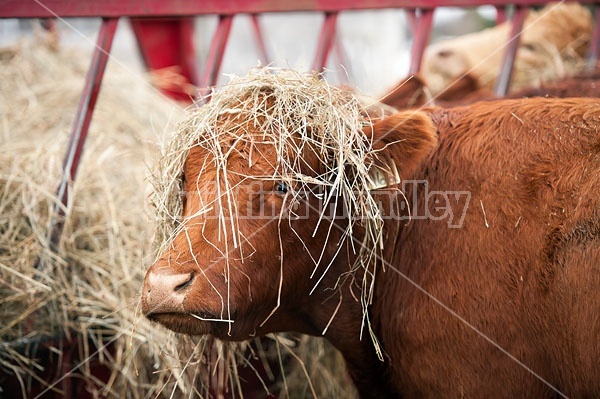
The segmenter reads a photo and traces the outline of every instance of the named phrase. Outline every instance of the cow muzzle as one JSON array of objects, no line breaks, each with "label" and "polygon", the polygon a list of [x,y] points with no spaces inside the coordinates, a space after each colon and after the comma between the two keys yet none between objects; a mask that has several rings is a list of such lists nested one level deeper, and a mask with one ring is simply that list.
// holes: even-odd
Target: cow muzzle
[{"label": "cow muzzle", "polygon": [[164,314],[185,313],[184,304],[184,300],[188,291],[195,277],[194,273],[178,273],[168,266],[152,267],[148,270],[144,280],[142,296],[142,310],[145,315],[150,318],[154,315]]}]

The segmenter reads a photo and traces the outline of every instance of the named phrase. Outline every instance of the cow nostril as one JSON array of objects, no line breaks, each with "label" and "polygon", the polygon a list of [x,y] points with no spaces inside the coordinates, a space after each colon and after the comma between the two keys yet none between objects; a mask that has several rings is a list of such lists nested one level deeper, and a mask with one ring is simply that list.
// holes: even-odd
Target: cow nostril
[{"label": "cow nostril", "polygon": [[176,292],[184,289],[190,285],[193,282],[194,278],[194,273],[190,273],[189,276],[189,278],[184,282],[176,286],[174,289]]},{"label": "cow nostril", "polygon": [[450,50],[440,50],[439,52],[438,50],[437,56],[441,58],[447,58],[449,57],[454,53]]}]

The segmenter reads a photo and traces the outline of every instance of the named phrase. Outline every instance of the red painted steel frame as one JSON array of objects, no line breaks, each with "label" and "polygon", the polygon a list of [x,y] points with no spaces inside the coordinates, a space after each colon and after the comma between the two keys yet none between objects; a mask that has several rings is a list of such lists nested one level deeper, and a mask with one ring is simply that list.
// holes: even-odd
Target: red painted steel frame
[{"label": "red painted steel frame", "polygon": [[233,20],[233,15],[220,15],[217,29],[213,37],[210,48],[204,71],[200,81],[200,99],[204,99],[205,97],[209,93],[210,87],[216,84],[226,46],[229,36]]},{"label": "red painted steel frame", "polygon": [[406,12],[413,34],[413,43],[411,51],[409,74],[417,73],[420,69],[423,53],[429,41],[434,13],[434,8],[429,8],[427,9],[407,9]]},{"label": "red painted steel frame", "polygon": [[131,25],[141,51],[142,57],[149,70],[163,70],[170,67],[176,67],[174,71],[181,79],[161,87],[162,91],[170,97],[178,100],[189,101],[191,94],[189,88],[198,85],[199,81],[196,71],[195,50],[193,41],[194,27],[194,19],[189,17],[180,18],[131,18]]},{"label": "red painted steel frame", "polygon": [[257,48],[261,62],[265,65],[267,65],[271,62],[267,48],[265,42],[263,33],[260,24],[259,18],[257,14],[251,14],[251,20],[252,28],[255,39],[255,43],[257,44]]},{"label": "red painted steel frame", "polygon": [[322,71],[326,65],[327,61],[333,42],[336,30],[336,26],[338,14],[337,12],[327,12],[325,16],[319,37],[316,51],[311,70]]},{"label": "red painted steel frame", "polygon": [[104,18],[102,22],[98,36],[91,64],[87,74],[84,88],[79,103],[67,151],[63,163],[63,173],[57,194],[58,200],[54,210],[54,217],[51,222],[50,243],[54,250],[58,246],[64,225],[64,211],[68,202],[70,185],[75,180],[81,156],[87,135],[93,112],[99,92],[103,75],[118,22],[118,18]]},{"label": "red painted steel frame", "polygon": [[529,9],[518,4],[515,8],[509,37],[503,57],[501,68],[495,88],[495,94],[499,96],[505,96],[508,91],[509,86],[512,75],[514,61],[518,47],[520,39],[523,24]]},{"label": "red painted steel frame", "polygon": [[[244,13],[255,13],[301,11],[315,11],[330,12],[350,10],[394,8],[433,8],[442,6],[463,7],[470,7],[482,5],[490,5],[505,6],[517,3],[521,6],[546,5],[547,0],[470,0],[169,0],[76,0],[3,0],[0,4],[0,16],[18,18],[37,18],[57,16],[66,17],[105,17],[136,16],[144,17],[155,16],[189,16],[207,14],[230,15]],[[580,3],[590,4],[597,3],[599,0],[579,0]]]},{"label": "red painted steel frame", "polygon": [[507,17],[506,6],[496,6],[496,23],[497,25],[503,23],[507,20]]}]

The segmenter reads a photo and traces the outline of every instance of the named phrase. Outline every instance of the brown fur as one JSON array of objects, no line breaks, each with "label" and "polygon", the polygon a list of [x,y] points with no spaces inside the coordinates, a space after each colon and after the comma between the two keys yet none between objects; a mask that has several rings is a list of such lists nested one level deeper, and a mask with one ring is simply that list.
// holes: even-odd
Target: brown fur
[{"label": "brown fur", "polygon": [[[417,177],[428,180],[430,190],[467,189],[473,194],[462,228],[451,229],[429,220],[411,222],[398,238],[397,269],[570,397],[593,397],[600,394],[600,376],[593,364],[600,355],[600,321],[597,316],[600,306],[597,288],[600,281],[600,147],[600,102],[593,100],[535,100],[524,102],[480,103],[470,109],[461,108],[451,111],[435,111],[440,119],[457,119],[440,131],[440,146]],[[398,355],[392,374],[407,396],[444,397],[555,397],[550,389],[404,279],[387,276],[375,302],[375,313],[397,308],[396,317],[382,318],[382,335],[387,351]]]},{"label": "brown fur", "polygon": [[[339,254],[334,258],[344,223],[331,231],[317,275],[331,262],[331,267],[321,285],[309,296],[315,280],[309,277],[313,268],[309,255],[318,256],[326,238],[327,224],[314,231],[319,215],[313,211],[305,221],[244,220],[239,227],[247,239],[243,263],[238,249],[229,254],[229,266],[219,255],[228,239],[217,240],[214,225],[203,216],[196,217],[190,230],[195,262],[186,239],[180,238],[148,272],[142,298],[143,312],[175,331],[194,334],[212,334],[220,338],[238,340],[277,331],[294,331],[320,336],[338,306],[337,314],[324,335],[342,352],[361,397],[385,397],[554,398],[557,393],[459,319],[457,315],[570,398],[600,396],[600,317],[600,101],[591,99],[534,99],[476,103],[468,108],[430,109],[425,112],[404,111],[377,122],[366,134],[374,139],[379,162],[396,162],[401,178],[427,180],[428,191],[469,191],[471,196],[461,228],[450,228],[446,219],[385,220],[384,233],[385,261],[378,272],[373,303],[369,311],[374,330],[384,349],[384,362],[378,361],[368,335],[358,340],[363,311],[357,299],[359,277],[344,279],[333,292],[339,277],[350,270],[354,256],[347,240]],[[156,314],[146,305],[152,292],[148,277],[161,272],[195,274],[194,280],[179,290],[185,294],[183,309]],[[398,186],[388,188],[396,195],[381,194],[383,207],[397,206],[405,197],[418,199],[410,212],[414,217],[434,210],[421,186],[409,186],[401,196]],[[210,160],[198,148],[191,152],[185,167],[186,186],[192,192],[215,179],[209,174],[198,177],[199,166]],[[227,325],[196,320],[185,313],[227,316],[216,292],[227,296],[226,278],[231,282],[231,331]],[[259,151],[256,170],[273,168],[267,145]],[[262,200],[280,207],[285,198],[274,191]],[[198,208],[198,198],[189,197],[184,211],[189,216]],[[307,151],[305,165],[319,172],[319,161]],[[283,280],[281,306],[264,322],[277,303],[280,272]],[[243,188],[233,200],[240,204],[248,201],[252,193]],[[249,167],[233,158],[230,169]],[[364,231],[355,230],[356,246]],[[304,239],[305,251],[296,234]],[[308,198],[315,207],[318,198]]]},{"label": "brown fur", "polygon": [[461,77],[448,86],[441,92],[434,96],[431,93],[425,81],[420,75],[416,74],[403,79],[380,100],[383,103],[398,109],[422,107],[427,104],[434,104],[446,107],[466,104],[485,99],[494,99],[493,94],[486,90],[480,89],[475,78],[468,74]]},{"label": "brown fur", "polygon": [[543,83],[538,87],[526,88],[509,93],[507,97],[512,98],[535,97],[554,97],[558,98],[575,97],[600,97],[600,66],[596,66],[593,70],[583,73],[581,75],[547,83]]}]

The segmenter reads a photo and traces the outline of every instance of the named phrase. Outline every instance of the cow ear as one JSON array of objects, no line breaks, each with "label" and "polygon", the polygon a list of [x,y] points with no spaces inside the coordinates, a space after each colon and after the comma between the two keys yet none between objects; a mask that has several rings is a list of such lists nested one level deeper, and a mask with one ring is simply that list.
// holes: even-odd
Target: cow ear
[{"label": "cow ear", "polygon": [[431,99],[431,94],[424,79],[418,75],[410,75],[410,76],[396,84],[396,86],[385,95],[380,101],[381,102],[397,109],[403,109],[411,107],[418,107],[424,105],[427,101]]},{"label": "cow ear", "polygon": [[373,153],[367,161],[370,165],[370,175],[372,182],[371,190],[397,184],[402,179],[406,179],[413,175],[422,163],[437,145],[438,141],[437,128],[428,113],[417,111],[403,111],[394,114],[384,119],[377,121],[371,126],[365,129],[365,133],[373,142]]}]

